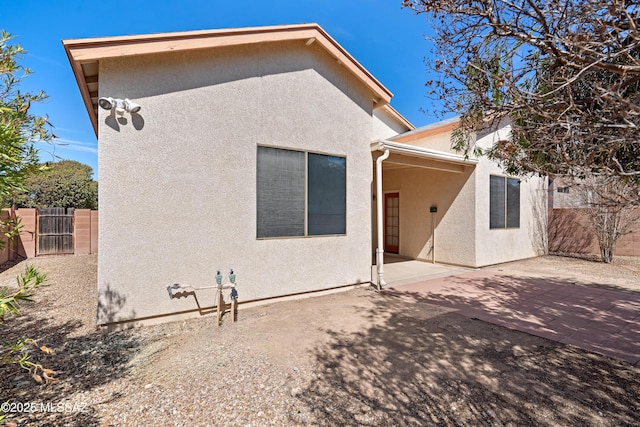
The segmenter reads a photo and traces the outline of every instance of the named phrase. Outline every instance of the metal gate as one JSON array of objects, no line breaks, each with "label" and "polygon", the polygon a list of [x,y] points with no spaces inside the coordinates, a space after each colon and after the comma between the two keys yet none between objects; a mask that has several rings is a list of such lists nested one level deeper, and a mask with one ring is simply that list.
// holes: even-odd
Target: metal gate
[{"label": "metal gate", "polygon": [[73,234],[74,208],[44,208],[38,210],[38,218],[37,251],[36,255],[61,254],[74,254],[74,249]]}]

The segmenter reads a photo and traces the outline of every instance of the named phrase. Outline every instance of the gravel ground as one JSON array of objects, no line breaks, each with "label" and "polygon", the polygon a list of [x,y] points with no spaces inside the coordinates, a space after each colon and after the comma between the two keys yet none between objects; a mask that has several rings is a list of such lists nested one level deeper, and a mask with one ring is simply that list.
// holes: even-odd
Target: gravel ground
[{"label": "gravel ground", "polygon": [[547,256],[486,267],[485,268],[505,272],[509,272],[532,277],[542,277],[555,278],[591,286],[616,288],[640,293],[640,257],[619,256],[614,258],[614,262],[610,264],[602,263],[597,256],[572,257],[558,256]]},{"label": "gravel ground", "polygon": [[[14,405],[7,421],[18,425],[53,426],[166,426],[363,425],[367,426],[418,425],[557,425],[634,426],[640,424],[640,370],[624,363],[536,337],[452,314],[427,304],[409,302],[362,288],[326,296],[279,303],[240,310],[238,322],[215,327],[212,317],[106,334],[95,331],[96,257],[92,256],[41,257],[29,261],[48,274],[50,286],[41,291],[33,304],[23,305],[23,317],[9,320],[6,326],[10,337],[30,336],[55,351],[49,355],[33,350],[33,358],[59,372],[60,381],[46,386],[36,384],[26,372],[14,366],[3,367],[0,383],[0,401]],[[622,260],[612,265],[555,257],[544,258],[500,265],[493,268],[576,281],[594,286],[616,286],[637,291],[640,278],[639,259]],[[26,261],[0,272],[0,287],[10,285],[24,268]]]}]

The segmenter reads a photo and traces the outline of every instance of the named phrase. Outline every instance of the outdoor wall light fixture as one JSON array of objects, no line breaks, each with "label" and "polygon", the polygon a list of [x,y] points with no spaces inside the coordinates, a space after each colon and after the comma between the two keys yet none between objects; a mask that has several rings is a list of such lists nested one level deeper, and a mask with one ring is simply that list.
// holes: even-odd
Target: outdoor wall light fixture
[{"label": "outdoor wall light fixture", "polygon": [[115,108],[116,113],[121,116],[126,112],[132,113],[136,113],[140,111],[141,107],[140,105],[126,98],[124,100],[110,97],[102,97],[97,101],[100,107],[106,110],[110,110],[113,108]]},{"label": "outdoor wall light fixture", "polygon": [[221,271],[217,271],[217,273],[215,277],[216,281],[217,284],[220,285],[222,284],[222,278],[223,278],[220,272]]}]

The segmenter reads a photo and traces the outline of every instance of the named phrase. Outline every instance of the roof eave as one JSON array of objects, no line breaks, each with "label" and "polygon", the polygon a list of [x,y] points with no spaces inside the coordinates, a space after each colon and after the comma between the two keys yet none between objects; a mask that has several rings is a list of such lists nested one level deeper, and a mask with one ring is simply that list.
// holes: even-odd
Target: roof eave
[{"label": "roof eave", "polygon": [[98,135],[97,130],[97,119],[86,79],[83,72],[81,62],[74,60],[73,55],[68,45],[66,45],[63,40],[63,45],[70,64],[84,103],[86,108],[96,136]]},{"label": "roof eave", "polygon": [[384,151],[388,150],[391,154],[396,154],[433,160],[464,165],[476,165],[479,161],[476,159],[468,158],[462,155],[455,154],[411,145],[387,140],[379,140],[371,144],[371,151]]}]

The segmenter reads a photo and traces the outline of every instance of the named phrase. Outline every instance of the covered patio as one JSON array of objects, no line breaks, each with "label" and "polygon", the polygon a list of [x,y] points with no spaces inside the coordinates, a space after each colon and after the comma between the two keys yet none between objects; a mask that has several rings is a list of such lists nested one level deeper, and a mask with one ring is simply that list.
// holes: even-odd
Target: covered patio
[{"label": "covered patio", "polygon": [[475,248],[473,243],[475,238],[473,194],[476,190],[469,184],[477,161],[457,154],[399,142],[384,140],[371,144],[372,156],[375,162],[375,208],[372,215],[374,235],[373,242],[375,257],[371,280],[381,288],[388,284],[398,284],[459,273],[465,269],[439,264],[462,265],[474,265]]}]

